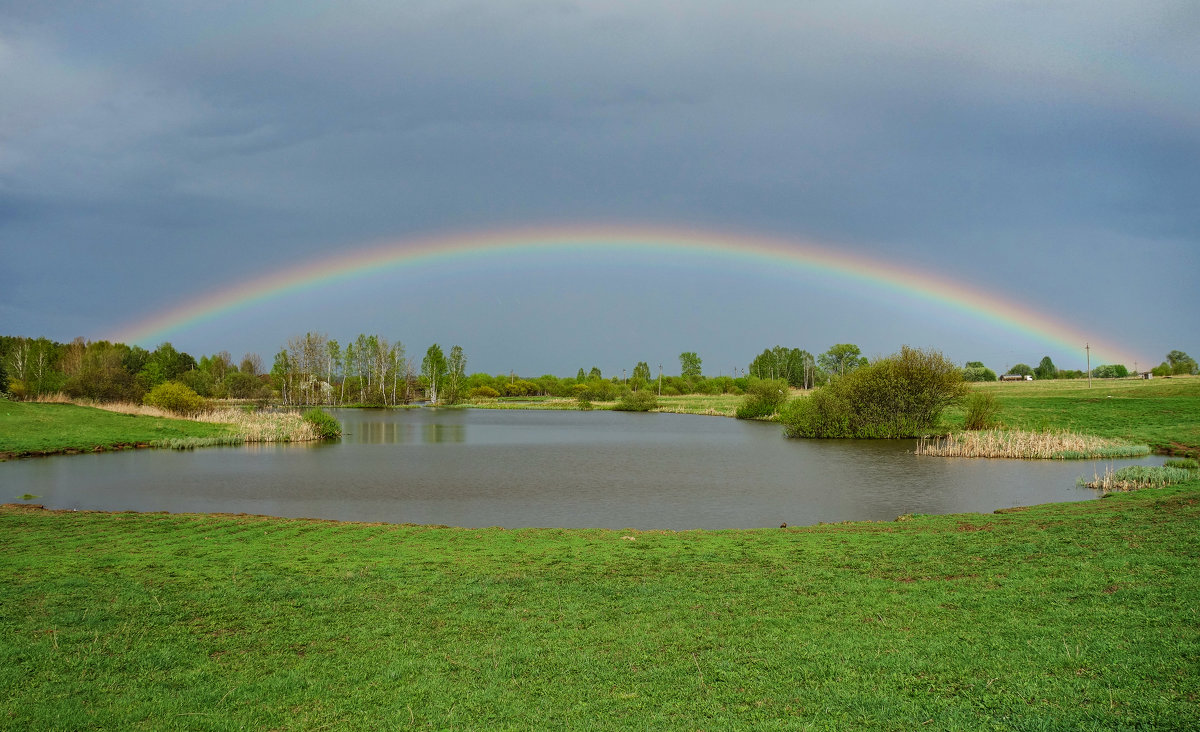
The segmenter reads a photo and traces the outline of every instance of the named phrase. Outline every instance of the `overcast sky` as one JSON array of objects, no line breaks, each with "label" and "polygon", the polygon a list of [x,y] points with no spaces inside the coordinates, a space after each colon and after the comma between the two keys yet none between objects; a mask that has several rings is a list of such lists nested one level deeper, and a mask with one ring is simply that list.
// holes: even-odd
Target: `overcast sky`
[{"label": "overcast sky", "polygon": [[[1200,358],[1200,42],[1200,3],[1185,2],[657,2],[457,2],[39,2],[0,2],[0,334],[97,339],[182,302],[283,267],[380,242],[456,232],[581,223],[710,229],[824,243],[862,256],[900,262],[1032,306],[1154,366],[1173,348]],[[597,257],[586,261],[553,255],[410,269],[274,300],[167,336],[190,354],[259,352],[267,362],[291,335],[317,330],[344,342],[362,331],[401,340],[418,359],[430,343],[463,345],[472,371],[570,374],[595,365],[610,375],[644,360],[676,373],[681,350],[698,351],[707,373],[729,373],[775,343],[820,352],[837,342],[856,342],[868,356],[891,353],[903,344],[938,347],[956,361],[982,360],[996,370],[1050,355],[1060,367],[1084,367],[1084,354],[930,304],[827,277],[804,277],[754,265],[719,267],[683,256]]]}]

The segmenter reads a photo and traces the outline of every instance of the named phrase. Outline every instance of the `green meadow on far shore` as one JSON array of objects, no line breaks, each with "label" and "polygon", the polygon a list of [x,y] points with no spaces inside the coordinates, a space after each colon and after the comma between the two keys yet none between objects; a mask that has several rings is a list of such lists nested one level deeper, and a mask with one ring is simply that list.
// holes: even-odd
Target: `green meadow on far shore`
[{"label": "green meadow on far shore", "polygon": [[[1200,377],[1179,376],[1151,380],[1129,379],[1093,379],[1090,388],[1087,379],[1022,382],[989,382],[972,384],[973,389],[994,394],[1001,408],[999,419],[1007,429],[1033,431],[1067,431],[1149,445],[1154,452],[1185,455],[1200,455]],[[726,394],[722,395],[691,395],[658,397],[658,412],[727,416],[732,417],[744,397]],[[574,409],[579,407],[573,399],[520,399],[495,401],[470,406],[499,409]],[[942,418],[941,431],[962,430],[964,409],[958,406],[947,409]],[[593,409],[611,409],[617,402],[595,402]],[[797,391],[793,394],[803,398],[804,392]]]},{"label": "green meadow on far shore", "polygon": [[1200,481],[1097,500],[976,514],[904,517],[896,521],[763,530],[664,532],[589,530],[476,530],[235,516],[57,512],[22,506],[0,508],[0,727],[15,729],[627,729],[986,729],[1179,730],[1200,728]]}]

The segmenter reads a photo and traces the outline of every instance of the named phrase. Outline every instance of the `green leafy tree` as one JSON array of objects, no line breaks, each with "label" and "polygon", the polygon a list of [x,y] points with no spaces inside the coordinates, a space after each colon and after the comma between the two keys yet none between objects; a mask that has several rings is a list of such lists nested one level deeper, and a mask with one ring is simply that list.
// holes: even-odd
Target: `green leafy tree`
[{"label": "green leafy tree", "polygon": [[281,400],[286,404],[290,404],[292,372],[287,350],[283,349],[276,354],[270,374],[271,384],[279,392]]},{"label": "green leafy tree", "polygon": [[576,382],[580,383],[584,382],[587,378],[585,371],[582,367],[580,367],[576,376]]},{"label": "green leafy tree", "polygon": [[588,380],[597,380],[602,379],[602,374],[600,368],[593,366],[588,375]]},{"label": "green leafy tree", "polygon": [[829,373],[842,376],[851,371],[867,364],[867,359],[862,357],[860,348],[853,344],[836,344],[818,358],[822,368]]},{"label": "green leafy tree", "polygon": [[226,391],[229,397],[235,399],[265,399],[270,397],[270,389],[264,385],[258,376],[244,371],[239,370],[228,374],[225,380]]},{"label": "green leafy tree", "polygon": [[970,382],[996,381],[998,378],[994,371],[984,366],[981,362],[976,361],[974,362],[968,362],[962,372],[964,380]]},{"label": "green leafy tree", "polygon": [[454,345],[446,362],[446,373],[444,383],[444,399],[446,404],[456,404],[461,399],[466,378],[465,372],[467,360],[461,346]]},{"label": "green leafy tree", "polygon": [[1054,364],[1049,356],[1045,356],[1034,370],[1035,377],[1040,380],[1049,380],[1057,378],[1057,368]]},{"label": "green leafy tree", "polygon": [[215,385],[215,380],[211,373],[203,369],[199,368],[182,373],[178,379],[178,381],[186,386],[202,397],[208,397],[212,396]]},{"label": "green leafy tree", "polygon": [[421,375],[426,387],[429,402],[435,404],[439,403],[439,390],[442,386],[447,370],[447,363],[442,350],[439,345],[435,343],[429,347],[421,365]]},{"label": "green leafy tree", "polygon": [[1198,373],[1198,366],[1197,361],[1181,350],[1171,350],[1166,357],[1166,362],[1170,367],[1170,373],[1181,375],[1187,374],[1194,375]]},{"label": "green leafy tree", "polygon": [[1018,363],[1008,369],[1007,374],[1025,376],[1033,375],[1034,371],[1029,365],[1022,363]]},{"label": "green leafy tree", "polygon": [[652,375],[648,362],[641,361],[634,367],[631,378],[632,382],[636,385],[634,389],[639,388],[650,382]]},{"label": "green leafy tree", "polygon": [[700,377],[702,374],[702,361],[696,352],[684,352],[679,355],[681,370],[681,376],[688,377]]},{"label": "green leafy tree", "polygon": [[1094,368],[1091,373],[1094,378],[1123,378],[1129,375],[1128,368],[1122,364],[1104,364]]}]

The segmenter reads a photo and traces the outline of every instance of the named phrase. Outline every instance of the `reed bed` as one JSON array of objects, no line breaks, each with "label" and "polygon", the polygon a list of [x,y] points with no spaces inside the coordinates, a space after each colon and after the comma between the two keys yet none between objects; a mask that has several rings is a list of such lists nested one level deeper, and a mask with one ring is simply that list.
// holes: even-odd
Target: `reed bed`
[{"label": "reed bed", "polygon": [[1009,430],[984,430],[951,434],[944,437],[922,438],[917,445],[915,454],[942,457],[971,457],[1033,459],[1081,459],[1135,457],[1150,454],[1149,446],[1125,444],[1115,440],[1068,432],[1033,432]]},{"label": "reed bed", "polygon": [[249,412],[241,409],[223,408],[204,412],[188,418],[197,421],[231,425],[235,432],[244,438],[244,442],[296,442],[311,441],[323,439],[312,422],[306,421],[299,412],[269,412],[261,411]]},{"label": "reed bed", "polygon": [[1172,467],[1140,466],[1136,465],[1121,468],[1114,471],[1111,466],[1107,467],[1103,475],[1095,474],[1093,480],[1079,479],[1079,485],[1090,488],[1101,490],[1105,493],[1161,488],[1191,480],[1196,477],[1196,472],[1183,468]]}]

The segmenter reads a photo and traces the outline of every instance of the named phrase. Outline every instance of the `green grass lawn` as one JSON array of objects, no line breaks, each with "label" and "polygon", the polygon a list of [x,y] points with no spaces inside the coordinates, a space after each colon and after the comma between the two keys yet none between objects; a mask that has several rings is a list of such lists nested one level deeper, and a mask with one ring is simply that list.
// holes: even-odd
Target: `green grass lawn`
[{"label": "green grass lawn", "polygon": [[1200,482],[1184,486],[985,515],[917,516],[901,521],[751,531],[669,532],[455,529],[224,516],[55,513],[20,507],[0,508],[0,727],[15,729],[206,729],[585,728],[752,729],[1195,729],[1200,720]]},{"label": "green grass lawn", "polygon": [[[975,388],[994,392],[1002,408],[999,418],[1008,429],[1034,430],[1061,429],[1149,445],[1156,451],[1200,454],[1200,377],[1174,377],[1169,379],[1137,380],[1094,380],[1090,389],[1086,380],[1046,381],[975,384]],[[962,426],[962,409],[950,409],[942,419],[953,429]]]},{"label": "green grass lawn", "polygon": [[71,451],[89,451],[148,443],[152,441],[193,437],[219,437],[233,434],[233,430],[228,426],[165,418],[123,415],[94,408],[62,404],[0,401],[0,457]]}]

